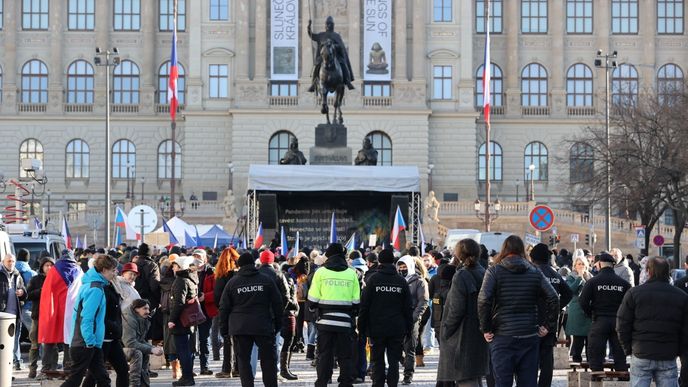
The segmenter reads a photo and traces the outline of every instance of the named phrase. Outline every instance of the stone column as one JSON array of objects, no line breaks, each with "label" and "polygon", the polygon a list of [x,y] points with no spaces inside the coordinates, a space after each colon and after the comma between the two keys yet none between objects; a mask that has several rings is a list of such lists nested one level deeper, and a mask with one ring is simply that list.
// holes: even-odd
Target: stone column
[{"label": "stone column", "polygon": [[270,29],[269,22],[267,19],[268,14],[269,0],[256,0],[256,4],[255,37],[255,80],[262,84],[269,75],[266,76],[266,72],[269,66],[268,58],[272,58],[267,52],[269,45],[270,34],[269,36],[268,32]]},{"label": "stone column", "polygon": [[425,80],[426,71],[427,55],[426,40],[427,20],[426,11],[429,6],[427,0],[414,0],[413,3],[413,72],[413,81],[420,81]]},{"label": "stone column", "polygon": [[552,115],[560,116],[566,114],[566,100],[564,56],[565,23],[560,21],[564,21],[566,17],[564,10],[564,3],[559,1],[550,2],[550,11],[549,20],[550,32],[549,30],[551,46],[550,49],[552,56],[551,66],[549,79],[551,94],[549,103]]},{"label": "stone column", "polygon": [[17,38],[17,29],[21,27],[18,22],[21,8],[21,4],[14,1],[9,1],[4,4],[4,11],[5,15],[10,17],[5,17],[3,29],[4,37],[3,55],[4,65],[3,69],[2,102],[0,106],[3,112],[13,113],[16,112],[17,102],[21,101],[20,96],[17,95],[17,89],[19,85],[21,77],[21,64],[17,64],[16,47],[21,44]]},{"label": "stone column", "polygon": [[407,17],[406,0],[396,0],[394,3],[394,34],[393,38],[394,46],[393,59],[394,57],[393,69],[392,69],[395,81],[399,81],[404,82],[410,80],[410,76],[407,69]]},{"label": "stone column", "polygon": [[[158,1],[141,1],[141,32],[138,36],[142,39],[143,55],[137,64],[140,69],[140,95],[139,112],[152,113],[154,105],[158,102],[156,96],[156,84],[155,80],[159,69],[159,63],[156,63],[157,35],[156,33],[159,27],[158,18]],[[178,40],[184,40],[187,38],[184,32],[178,32]],[[169,40],[171,45],[171,33],[169,33]],[[187,4],[187,9],[191,7]]]},{"label": "stone column", "polygon": [[[48,84],[48,112],[58,114],[62,112],[62,105],[64,101],[64,78],[66,75],[66,64],[63,63],[64,30],[66,30],[65,22],[65,18],[67,11],[65,7],[65,2],[52,1],[49,5],[49,29],[50,35],[49,39],[50,43],[50,59],[47,63],[49,75]],[[17,5],[20,13],[21,11],[21,5]]]},{"label": "stone column", "polygon": [[187,6],[187,26],[186,41],[188,56],[185,62],[187,64],[186,83],[186,94],[185,109],[190,111],[202,109],[203,93],[203,84],[202,77],[203,73],[202,62],[202,30],[201,26],[203,19],[203,8],[196,6]]},{"label": "stone column", "polygon": [[519,6],[520,2],[516,1],[503,1],[503,26],[507,41],[506,58],[506,71],[504,72],[506,87],[506,107],[508,115],[520,115],[521,110],[520,91],[519,78],[520,80],[520,56],[519,37],[520,13]]}]

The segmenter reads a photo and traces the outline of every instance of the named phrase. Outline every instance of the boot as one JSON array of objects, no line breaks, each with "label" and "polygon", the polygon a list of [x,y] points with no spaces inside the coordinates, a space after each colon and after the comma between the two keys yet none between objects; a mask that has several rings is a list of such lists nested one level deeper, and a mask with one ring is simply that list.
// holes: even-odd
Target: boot
[{"label": "boot", "polygon": [[422,355],[416,355],[416,367],[425,367],[424,358],[424,356]]},{"label": "boot", "polygon": [[306,356],[306,360],[314,360],[315,356],[315,345],[310,345],[310,343],[307,347]]},{"label": "boot", "polygon": [[290,362],[291,353],[285,352],[280,352],[280,376],[286,380],[297,380],[298,378],[297,376],[291,373],[288,367]]},{"label": "boot", "polygon": [[170,363],[172,371],[172,378],[176,380],[180,378],[181,376],[181,369],[180,362],[179,360],[175,360],[171,362]]}]

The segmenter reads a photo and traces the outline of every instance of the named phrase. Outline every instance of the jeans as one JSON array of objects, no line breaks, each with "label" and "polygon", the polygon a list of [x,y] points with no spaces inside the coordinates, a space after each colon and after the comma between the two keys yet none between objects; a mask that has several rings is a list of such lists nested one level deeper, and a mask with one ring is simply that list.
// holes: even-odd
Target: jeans
[{"label": "jeans", "polygon": [[658,387],[678,387],[678,372],[677,365],[675,360],[657,360],[643,359],[632,356],[631,360],[630,379],[631,387],[649,387],[653,379]]},{"label": "jeans", "polygon": [[197,329],[199,341],[199,346],[198,351],[200,355],[200,366],[201,370],[206,370],[209,366],[210,344],[210,333],[212,325],[212,319],[207,319],[204,323],[198,325]]},{"label": "jeans", "polygon": [[539,350],[540,337],[535,336],[524,338],[518,338],[507,336],[495,335],[493,340],[490,344],[490,350],[492,362],[493,373],[496,387],[512,387],[514,375],[517,381],[517,387],[532,387],[537,385]]},{"label": "jeans", "polygon": [[212,319],[212,323],[210,336],[213,356],[213,358],[219,358],[222,345],[223,345],[223,340],[220,335],[219,328],[219,316],[217,316]]},{"label": "jeans", "polygon": [[267,387],[277,387],[277,363],[275,345],[275,341],[273,336],[252,336],[238,335],[233,337],[235,349],[235,353],[237,357],[240,376],[242,386],[247,387],[254,386],[254,376],[251,369],[250,358],[250,354],[255,344],[259,349],[260,358],[263,377],[263,385]]},{"label": "jeans", "polygon": [[317,341],[317,330],[316,326],[314,322],[308,322],[307,325],[307,340],[306,344],[309,345],[316,345]]},{"label": "jeans", "polygon": [[681,356],[680,358],[681,362],[680,377],[680,387],[688,387],[688,356]]},{"label": "jeans", "polygon": [[[403,336],[384,337],[370,338],[371,344],[372,381],[372,387],[384,387],[386,381],[388,386],[395,387],[398,385],[399,377],[399,362],[402,352]],[[385,377],[385,354],[389,362],[387,374]]]},{"label": "jeans", "polygon": [[22,360],[20,348],[20,339],[22,327],[22,323],[21,319],[16,319],[16,328],[14,337],[13,358],[13,363],[16,365],[22,365]]},{"label": "jeans", "polygon": [[31,342],[31,345],[29,353],[29,370],[37,370],[37,366],[39,357],[39,350],[40,346],[37,340],[38,336],[38,319],[32,322],[29,333],[29,337]]},{"label": "jeans", "polygon": [[175,342],[177,357],[181,363],[182,373],[182,379],[189,380],[194,380],[193,373],[193,356],[191,352],[190,343],[190,336],[192,335],[187,334],[177,335],[173,335]]},{"label": "jeans", "polygon": [[[58,369],[58,356],[59,358],[58,344],[42,344],[42,357],[41,361],[42,363],[42,367],[41,372],[49,371],[53,371]],[[66,351],[64,363],[66,364]],[[38,321],[35,323],[38,324]]]}]

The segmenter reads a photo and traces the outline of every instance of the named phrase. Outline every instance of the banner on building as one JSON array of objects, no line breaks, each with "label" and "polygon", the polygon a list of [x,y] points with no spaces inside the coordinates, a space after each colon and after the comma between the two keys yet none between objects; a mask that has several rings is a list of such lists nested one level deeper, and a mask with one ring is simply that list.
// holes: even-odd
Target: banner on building
[{"label": "banner on building", "polygon": [[392,61],[392,0],[365,0],[364,17],[364,45],[363,49],[364,73],[363,79],[369,81],[391,81]]},{"label": "banner on building", "polygon": [[299,34],[298,22],[299,20],[299,0],[271,0],[270,4],[271,22],[271,80],[298,80],[298,56]]}]

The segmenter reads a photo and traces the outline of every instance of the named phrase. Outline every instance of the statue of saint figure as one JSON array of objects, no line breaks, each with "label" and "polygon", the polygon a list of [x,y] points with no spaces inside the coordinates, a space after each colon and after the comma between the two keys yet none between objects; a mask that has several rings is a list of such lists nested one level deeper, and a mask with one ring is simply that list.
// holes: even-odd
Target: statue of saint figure
[{"label": "statue of saint figure", "polygon": [[373,166],[377,165],[377,161],[378,153],[373,147],[370,138],[366,137],[363,142],[363,149],[359,150],[356,158],[354,162],[356,165]]},{"label": "statue of saint figure", "polygon": [[439,221],[438,213],[440,208],[440,202],[436,199],[434,191],[430,191],[425,201],[424,209],[425,211],[425,215],[436,222],[440,222]]},{"label": "statue of saint figure", "polygon": [[329,39],[336,47],[336,53],[337,59],[342,70],[343,81],[349,90],[355,89],[351,82],[354,81],[354,77],[347,50],[339,33],[334,31],[335,24],[332,16],[328,16],[326,20],[326,31],[318,33],[313,33],[311,29],[311,21],[309,20],[307,31],[310,38],[318,44],[314,66],[312,73],[312,84],[308,91],[315,92],[317,83],[319,79],[320,68],[323,62],[323,59],[321,54],[322,48]]},{"label": "statue of saint figure", "polygon": [[290,144],[289,149],[284,156],[280,161],[280,165],[302,165],[306,164],[307,160],[302,152],[298,148],[298,140],[295,138],[293,138]]},{"label": "statue of saint figure", "polygon": [[388,65],[385,52],[381,45],[376,41],[371,48],[369,55],[369,60],[367,73],[372,74],[388,74]]}]

